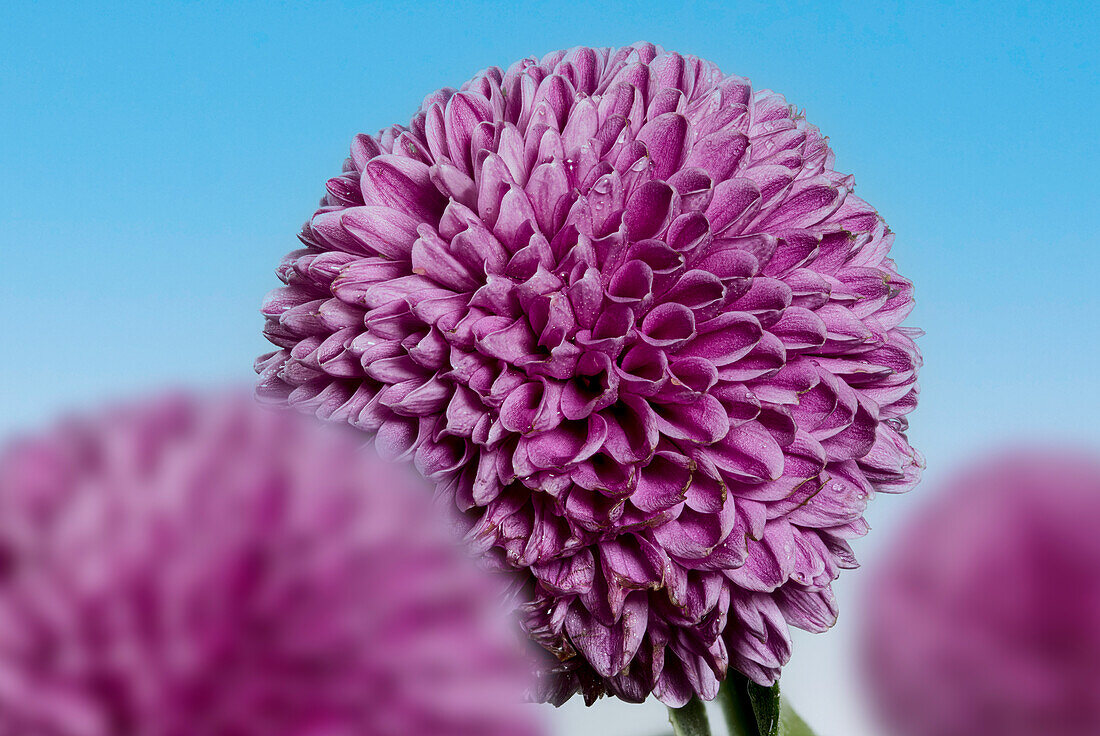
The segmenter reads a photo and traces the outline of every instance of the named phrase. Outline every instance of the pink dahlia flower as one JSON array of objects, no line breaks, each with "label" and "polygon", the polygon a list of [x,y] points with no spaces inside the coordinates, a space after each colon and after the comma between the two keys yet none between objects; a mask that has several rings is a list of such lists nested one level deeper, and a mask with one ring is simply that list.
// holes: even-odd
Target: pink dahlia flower
[{"label": "pink dahlia flower", "polygon": [[1100,459],[1061,451],[1026,450],[990,457],[952,478],[927,512],[907,528],[875,575],[867,592],[863,627],[866,680],[880,714],[898,736],[1033,736],[1078,736],[1100,732]]},{"label": "pink dahlia flower", "polygon": [[304,419],[257,408],[250,399],[169,398],[70,422],[39,438],[14,442],[0,457],[0,733],[15,736],[421,736],[440,734],[515,736],[536,732],[504,702],[521,699],[525,659],[494,614],[495,587],[429,518],[431,502],[414,477],[362,454],[345,438],[323,437]]},{"label": "pink dahlia flower", "polygon": [[329,180],[327,194],[278,272],[285,285],[266,299],[267,337],[280,349],[259,359],[260,394],[374,433],[385,457],[411,459],[466,516],[470,540],[528,578],[528,632],[552,655],[541,697],[559,703],[580,689],[589,701],[606,691],[635,702],[654,692],[665,704],[682,705],[693,693],[712,698],[729,665],[763,684],[775,679],[790,653],[787,623],[819,632],[837,615],[829,585],[841,569],[856,565],[846,541],[867,531],[861,512],[874,491],[905,491],[917,481],[919,459],[905,439],[905,415],[915,406],[919,354],[901,322],[912,306],[911,288],[887,257],[893,237],[876,211],[852,194],[852,178],[835,172],[826,140],[780,96],[723,74],[710,62],[641,44],[617,50],[577,48],[486,70],[462,86],[429,95],[409,125],[355,138],[342,174]]}]

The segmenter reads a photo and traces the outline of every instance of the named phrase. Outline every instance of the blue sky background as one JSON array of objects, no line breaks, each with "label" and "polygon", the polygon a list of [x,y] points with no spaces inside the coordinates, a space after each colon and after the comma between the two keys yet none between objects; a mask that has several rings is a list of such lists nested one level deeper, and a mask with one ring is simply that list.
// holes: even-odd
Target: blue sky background
[{"label": "blue sky background", "polygon": [[[898,235],[895,255],[902,272],[916,283],[919,305],[910,322],[925,329],[922,405],[913,418],[912,440],[929,458],[926,492],[959,459],[1006,437],[1034,437],[1100,447],[1100,331],[1097,122],[1100,118],[1100,12],[1087,2],[887,3],[566,3],[521,8],[521,3],[371,4],[335,3],[139,3],[101,8],[83,3],[7,3],[0,16],[0,304],[4,341],[0,373],[0,436],[42,423],[59,410],[170,383],[250,381],[252,357],[266,349],[257,307],[275,281],[272,271],[315,205],[327,177],[338,172],[352,134],[407,120],[426,92],[460,83],[483,67],[574,45],[620,45],[643,39],[712,59],[726,70],[782,92],[831,138],[839,169],[856,175],[858,194],[879,208]],[[842,676],[851,628],[844,618],[835,635],[802,638],[784,682],[823,736],[871,733],[860,715],[853,682]],[[574,707],[554,715],[563,733],[658,733],[662,716],[652,709],[602,706],[590,722]],[[919,498],[920,490],[906,499],[880,498],[869,519],[879,528],[858,548],[868,560]],[[841,582],[842,605],[852,607],[854,583]]]}]

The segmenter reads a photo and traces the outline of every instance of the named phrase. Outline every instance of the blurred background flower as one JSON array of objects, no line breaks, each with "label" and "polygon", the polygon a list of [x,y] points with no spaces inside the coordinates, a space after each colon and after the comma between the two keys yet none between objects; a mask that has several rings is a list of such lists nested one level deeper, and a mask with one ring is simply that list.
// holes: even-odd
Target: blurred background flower
[{"label": "blurred background flower", "polygon": [[429,94],[410,124],[355,138],[341,175],[328,179],[327,193],[278,273],[285,284],[264,302],[265,336],[280,349],[258,359],[259,395],[377,435],[377,447],[388,458],[409,460],[468,516],[469,540],[504,565],[529,572],[526,629],[549,653],[542,698],[560,704],[579,691],[589,703],[606,692],[639,703],[652,693],[669,706],[682,706],[694,695],[713,699],[730,666],[760,684],[772,684],[792,653],[787,624],[818,633],[832,626],[838,614],[830,583],[856,561],[847,541],[867,532],[862,514],[873,493],[906,491],[918,481],[921,459],[906,441],[907,415],[916,406],[919,353],[903,321],[913,307],[912,288],[888,256],[894,237],[875,209],[853,194],[853,177],[837,173],[825,138],[784,97],[723,73],[711,62],[641,43],[619,49],[580,47],[485,70],[460,87]]},{"label": "blurred background flower", "polygon": [[1067,736],[1100,733],[1100,459],[1090,454],[1020,447],[990,456],[951,476],[930,506],[905,526],[867,588],[862,627],[866,682],[874,704],[893,734],[901,736],[971,736],[975,734]]},{"label": "blurred background flower", "polygon": [[10,442],[0,460],[0,734],[68,736],[385,736],[444,734],[513,736],[538,733],[520,702],[527,679],[517,625],[502,618],[498,582],[476,568],[433,517],[429,494],[415,477],[360,451],[348,437],[321,430],[304,418],[259,408],[248,397],[173,395],[62,422],[50,432]]}]

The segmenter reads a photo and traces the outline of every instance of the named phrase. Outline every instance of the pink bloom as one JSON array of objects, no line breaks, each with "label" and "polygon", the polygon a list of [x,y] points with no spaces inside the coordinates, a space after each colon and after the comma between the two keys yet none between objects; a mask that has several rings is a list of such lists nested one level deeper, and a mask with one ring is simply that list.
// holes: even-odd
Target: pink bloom
[{"label": "pink bloom", "polygon": [[879,712],[899,736],[971,736],[975,734],[1069,736],[1100,733],[1100,485],[1100,459],[1051,449],[1003,452],[976,464],[950,479],[933,506],[906,529],[875,576],[868,591],[863,629],[867,682]]},{"label": "pink bloom", "polygon": [[528,632],[552,655],[541,697],[559,703],[580,689],[589,701],[605,692],[638,702],[652,691],[667,704],[682,705],[693,693],[712,698],[730,665],[762,684],[774,680],[790,652],[787,624],[824,631],[837,615],[829,583],[855,562],[846,541],[867,531],[861,512],[874,491],[904,491],[916,483],[920,461],[905,439],[905,415],[916,405],[919,353],[901,322],[912,307],[912,289],[887,256],[894,238],[876,211],[852,194],[852,178],[835,172],[825,139],[779,96],[723,74],[711,63],[639,44],[619,50],[578,48],[485,71],[462,86],[429,95],[409,125],[355,138],[342,174],[328,181],[328,192],[278,273],[286,285],[268,296],[266,336],[280,349],[258,360],[261,395],[373,433],[384,456],[412,460],[466,516],[469,539],[485,553],[528,577]]},{"label": "pink bloom", "polygon": [[504,703],[521,698],[525,661],[494,612],[499,593],[430,519],[429,497],[415,477],[361,453],[347,437],[326,436],[301,417],[261,409],[246,397],[164,398],[67,423],[42,437],[14,442],[0,457],[0,733],[23,736],[421,736],[440,734],[521,736],[537,732]]}]

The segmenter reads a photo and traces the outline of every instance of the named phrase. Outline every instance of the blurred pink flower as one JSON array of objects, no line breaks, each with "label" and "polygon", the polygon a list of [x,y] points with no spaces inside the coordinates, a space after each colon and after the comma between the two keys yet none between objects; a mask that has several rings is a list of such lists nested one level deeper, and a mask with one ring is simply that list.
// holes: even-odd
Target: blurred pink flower
[{"label": "blurred pink flower", "polygon": [[875,209],[852,194],[853,178],[836,172],[827,141],[780,96],[723,73],[707,61],[640,44],[618,50],[578,48],[483,71],[457,90],[447,88],[428,96],[409,125],[357,137],[343,168],[278,273],[285,284],[266,300],[266,336],[280,349],[258,360],[261,395],[373,433],[385,457],[410,459],[465,513],[474,545],[530,576],[527,630],[552,656],[541,697],[560,703],[580,689],[589,701],[606,692],[637,702],[653,691],[667,704],[680,706],[694,693],[711,699],[730,665],[760,683],[772,682],[791,652],[787,624],[821,632],[836,619],[830,581],[855,563],[846,541],[867,531],[861,512],[874,491],[904,491],[917,482],[920,460],[905,440],[906,414],[916,405],[919,352],[901,322],[912,308],[912,289],[887,256],[894,238]]},{"label": "blurred pink flower", "polygon": [[907,528],[875,575],[867,594],[863,628],[866,680],[878,711],[899,736],[1034,736],[1080,736],[1100,731],[1100,460],[1084,455],[1034,449],[1006,452],[977,463],[950,479],[931,507]]},{"label": "blurred pink flower", "polygon": [[259,408],[246,397],[164,398],[65,423],[39,438],[14,441],[0,459],[0,733],[13,736],[422,736],[446,734],[515,736],[537,732],[508,702],[522,700],[525,659],[496,614],[500,593],[431,519],[430,496],[414,476],[361,453],[348,438],[320,432],[305,418]]}]

